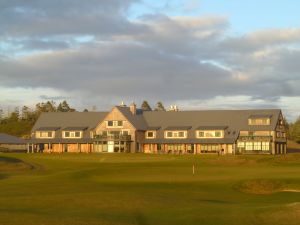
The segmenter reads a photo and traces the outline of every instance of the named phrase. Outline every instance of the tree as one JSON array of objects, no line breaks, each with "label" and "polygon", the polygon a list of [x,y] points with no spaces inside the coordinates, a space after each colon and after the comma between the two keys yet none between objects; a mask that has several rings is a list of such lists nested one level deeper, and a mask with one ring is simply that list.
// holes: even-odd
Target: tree
[{"label": "tree", "polygon": [[84,109],[83,112],[89,112],[88,109]]},{"label": "tree", "polygon": [[155,109],[155,111],[166,111],[164,105],[163,107],[163,103],[159,101],[159,103],[158,101]]},{"label": "tree", "polygon": [[295,141],[299,143],[300,143],[300,116],[296,121],[295,123],[291,124],[290,125],[289,133],[290,139]]},{"label": "tree", "polygon": [[37,113],[48,112],[55,112],[57,110],[55,104],[55,102],[53,101],[47,101],[46,103],[42,103],[44,102],[36,104],[36,111]]},{"label": "tree", "polygon": [[0,107],[0,121],[4,119],[4,113],[2,109]]},{"label": "tree", "polygon": [[141,108],[143,111],[152,111],[151,107],[150,106],[146,100],[145,99],[142,103]]},{"label": "tree", "polygon": [[76,110],[72,108],[71,108],[65,99],[64,101],[59,104],[57,108],[57,111],[60,112],[73,112]]},{"label": "tree", "polygon": [[21,111],[22,113],[21,117],[22,117],[23,120],[27,120],[29,115],[30,110],[29,107],[25,106],[23,106]]}]

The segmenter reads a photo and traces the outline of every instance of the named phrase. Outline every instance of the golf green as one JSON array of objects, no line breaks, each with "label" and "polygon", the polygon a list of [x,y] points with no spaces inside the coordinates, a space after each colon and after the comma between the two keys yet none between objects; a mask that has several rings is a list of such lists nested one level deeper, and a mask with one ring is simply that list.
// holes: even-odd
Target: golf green
[{"label": "golf green", "polygon": [[187,155],[110,154],[0,154],[0,224],[7,225],[64,225],[141,224],[158,225],[162,224],[183,225],[197,224],[202,225],[258,225],[271,224],[293,225],[300,224],[300,155],[294,154],[279,156],[266,155],[262,156],[255,155],[247,156]]}]

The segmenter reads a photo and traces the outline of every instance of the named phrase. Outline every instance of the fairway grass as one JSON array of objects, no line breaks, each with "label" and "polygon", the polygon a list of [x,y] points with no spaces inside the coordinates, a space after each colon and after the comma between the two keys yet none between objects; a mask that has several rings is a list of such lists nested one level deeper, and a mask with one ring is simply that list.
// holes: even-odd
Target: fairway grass
[{"label": "fairway grass", "polygon": [[[292,154],[280,156],[267,155],[263,156],[256,156],[176,155],[115,154],[0,154],[0,225],[91,225],[114,224],[127,225],[131,224],[150,225],[170,224],[175,225],[204,225],[208,224],[213,225],[300,225],[300,154]],[[194,164],[195,174],[191,173]]]}]

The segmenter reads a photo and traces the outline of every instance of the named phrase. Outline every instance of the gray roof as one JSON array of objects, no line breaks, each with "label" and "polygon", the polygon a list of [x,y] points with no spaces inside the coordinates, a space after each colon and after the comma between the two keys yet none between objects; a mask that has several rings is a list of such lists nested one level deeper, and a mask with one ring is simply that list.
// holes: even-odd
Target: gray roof
[{"label": "gray roof", "polygon": [[148,127],[143,115],[144,114],[139,114],[133,115],[131,112],[129,107],[120,106],[116,106],[116,107],[128,120],[137,130],[147,130]]},{"label": "gray roof", "polygon": [[85,126],[86,127],[67,127],[61,130],[66,131],[81,131],[86,130],[89,128]]},{"label": "gray roof", "polygon": [[60,127],[40,127],[35,130],[39,131],[55,131],[60,129]]},{"label": "gray roof", "polygon": [[26,140],[10,135],[2,133],[0,133],[0,144],[25,144],[27,143]]},{"label": "gray roof", "polygon": [[[172,126],[183,126],[192,125],[192,129],[195,130],[200,126],[207,126],[228,127],[228,130],[232,131],[249,130],[273,130],[275,129],[280,112],[280,109],[259,109],[255,110],[218,110],[196,111],[180,111],[176,112],[172,111],[148,111],[143,113],[145,120],[150,127],[156,126],[160,126],[164,128]],[[260,126],[248,125],[248,118],[252,115],[272,115],[271,124],[266,126]]]},{"label": "gray roof", "polygon": [[228,128],[228,126],[199,126],[199,127],[195,129],[199,130],[224,130]]},{"label": "gray roof", "polygon": [[192,128],[192,126],[169,126],[164,129],[166,130],[188,130]]},{"label": "gray roof", "polygon": [[39,128],[48,127],[61,127],[62,129],[70,127],[88,127],[88,129],[92,129],[98,125],[104,118],[108,113],[109,112],[51,112],[47,113],[42,113],[35,124],[31,131],[35,131],[41,129]]}]

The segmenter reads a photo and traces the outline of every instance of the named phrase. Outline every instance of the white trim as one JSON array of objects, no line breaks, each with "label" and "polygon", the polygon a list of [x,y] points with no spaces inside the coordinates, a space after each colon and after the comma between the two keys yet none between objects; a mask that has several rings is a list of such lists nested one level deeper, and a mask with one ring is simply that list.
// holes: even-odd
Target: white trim
[{"label": "white trim", "polygon": [[[155,139],[156,137],[156,131],[154,130],[149,130],[145,132],[145,138],[148,139]],[[149,132],[153,132],[153,137],[149,137],[148,134]]]}]

